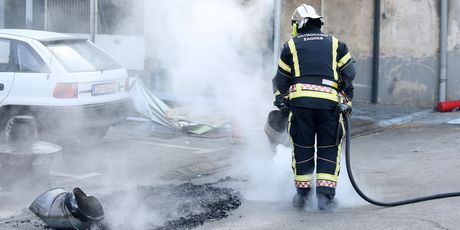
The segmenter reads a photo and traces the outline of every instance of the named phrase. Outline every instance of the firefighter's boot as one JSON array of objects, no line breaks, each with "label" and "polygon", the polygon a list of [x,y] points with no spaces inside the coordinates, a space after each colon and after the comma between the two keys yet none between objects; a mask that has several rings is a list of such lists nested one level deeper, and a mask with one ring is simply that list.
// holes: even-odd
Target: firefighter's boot
[{"label": "firefighter's boot", "polygon": [[319,193],[317,194],[318,204],[318,209],[324,211],[331,211],[337,207],[337,204],[333,197],[332,197],[327,194]]},{"label": "firefighter's boot", "polygon": [[297,188],[297,194],[293,197],[293,201],[292,202],[294,207],[298,209],[303,209],[305,205],[308,201],[309,193],[310,193],[310,189],[302,188]]}]

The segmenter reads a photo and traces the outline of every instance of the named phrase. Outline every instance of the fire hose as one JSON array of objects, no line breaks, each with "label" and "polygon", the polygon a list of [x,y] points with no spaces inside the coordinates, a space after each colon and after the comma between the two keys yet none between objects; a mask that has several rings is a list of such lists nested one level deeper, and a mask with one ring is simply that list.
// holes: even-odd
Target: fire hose
[{"label": "fire hose", "polygon": [[350,137],[350,133],[351,127],[348,114],[342,109],[345,126],[346,132],[346,143],[345,151],[346,165],[348,176],[353,187],[360,197],[366,201],[374,205],[379,206],[391,207],[411,204],[421,202],[438,199],[460,196],[460,192],[443,193],[426,196],[410,199],[392,202],[383,202],[375,200],[367,196],[360,188],[357,184],[354,177],[351,164]]}]

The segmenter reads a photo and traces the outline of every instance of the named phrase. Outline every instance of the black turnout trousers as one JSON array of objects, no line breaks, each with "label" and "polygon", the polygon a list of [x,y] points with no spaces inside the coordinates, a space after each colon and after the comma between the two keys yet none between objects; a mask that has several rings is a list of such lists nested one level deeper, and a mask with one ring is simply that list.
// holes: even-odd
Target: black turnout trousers
[{"label": "black turnout trousers", "polygon": [[[332,199],[335,195],[335,191],[340,171],[341,145],[345,132],[340,112],[336,109],[324,110],[326,109],[314,109],[298,107],[291,107],[288,131],[292,141],[293,149],[292,167],[295,175],[295,184],[298,189],[304,189],[309,191],[313,184],[313,173],[316,165],[316,192],[325,194]],[[315,148],[317,153],[315,159]],[[316,138],[316,146],[315,143],[315,136]]]}]

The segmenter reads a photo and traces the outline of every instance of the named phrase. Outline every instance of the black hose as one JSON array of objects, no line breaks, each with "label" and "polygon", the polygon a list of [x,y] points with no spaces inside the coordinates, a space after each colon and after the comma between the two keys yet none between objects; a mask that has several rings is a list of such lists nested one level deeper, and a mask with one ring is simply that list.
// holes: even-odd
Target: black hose
[{"label": "black hose", "polygon": [[350,132],[351,128],[350,123],[348,116],[344,114],[344,118],[346,130],[346,147],[345,151],[346,161],[346,165],[348,173],[349,178],[352,185],[355,190],[359,195],[361,197],[368,202],[374,205],[381,206],[389,207],[405,205],[420,202],[444,198],[460,196],[460,192],[444,193],[427,196],[393,202],[383,202],[374,200],[365,195],[359,187],[356,182],[354,178],[351,165],[350,148]]}]

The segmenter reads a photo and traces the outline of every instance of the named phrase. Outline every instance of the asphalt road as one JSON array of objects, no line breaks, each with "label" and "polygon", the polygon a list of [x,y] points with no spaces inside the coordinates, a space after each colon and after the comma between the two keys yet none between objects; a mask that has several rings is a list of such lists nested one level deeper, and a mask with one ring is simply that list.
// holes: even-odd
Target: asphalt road
[{"label": "asphalt road", "polygon": [[[342,166],[341,183],[339,184],[337,197],[340,203],[340,207],[332,212],[321,212],[316,209],[314,202],[304,210],[298,211],[291,207],[290,200],[294,192],[290,180],[289,172],[283,169],[280,164],[289,167],[289,157],[277,155],[274,159],[265,161],[264,169],[251,170],[253,180],[246,182],[236,182],[232,185],[240,188],[247,197],[241,207],[230,217],[220,221],[207,224],[198,229],[457,229],[460,224],[459,215],[460,198],[451,198],[397,207],[386,208],[370,205],[357,196],[346,176],[344,164]],[[460,117],[460,112],[443,114],[435,113],[413,122],[389,128],[377,133],[352,138],[352,158],[353,170],[358,183],[366,194],[381,201],[394,201],[439,193],[460,191],[460,180],[458,176],[460,168],[460,124],[446,124],[446,122]],[[277,154],[288,154],[285,149]],[[239,175],[234,170],[226,173]]]},{"label": "asphalt road", "polygon": [[[84,145],[76,143],[64,143],[64,154],[53,161],[51,171],[52,187],[80,187],[90,195],[101,195],[111,191],[130,188],[140,185],[158,185],[191,181],[197,184],[215,182],[227,178],[217,186],[234,188],[243,194],[242,205],[227,218],[203,224],[197,229],[457,229],[460,224],[458,207],[460,203],[460,198],[452,198],[392,208],[381,208],[366,203],[358,197],[347,180],[344,165],[338,189],[339,208],[332,212],[319,212],[313,203],[303,211],[294,210],[290,204],[294,191],[290,166],[290,150],[280,147],[276,154],[272,153],[261,130],[254,128],[253,135],[248,138],[198,138],[171,133],[167,134],[150,134],[126,127],[118,127],[111,130],[101,143],[93,145]],[[380,200],[391,201],[444,192],[460,191],[460,181],[458,177],[460,165],[460,152],[458,148],[460,137],[460,125],[445,123],[460,116],[459,112],[430,114],[413,122],[391,127],[375,133],[352,138],[353,168],[358,182],[367,195]],[[30,215],[26,208],[43,190],[32,186],[19,192],[10,193],[0,189],[0,223],[5,220]],[[141,229],[143,219],[131,216],[134,229]],[[24,229],[20,226],[9,229]],[[118,210],[106,210],[110,213]],[[138,205],[138,201],[130,204]]]}]

